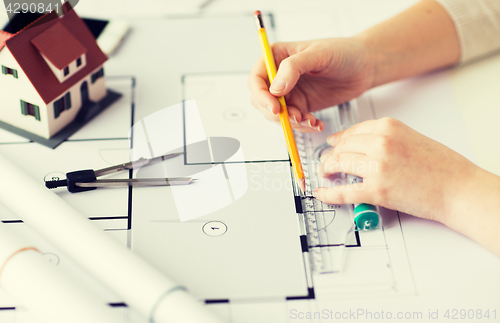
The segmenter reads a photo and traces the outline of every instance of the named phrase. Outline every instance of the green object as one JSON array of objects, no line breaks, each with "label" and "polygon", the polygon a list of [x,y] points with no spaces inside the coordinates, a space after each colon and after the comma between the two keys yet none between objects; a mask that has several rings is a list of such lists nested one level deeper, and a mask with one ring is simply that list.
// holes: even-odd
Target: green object
[{"label": "green object", "polygon": [[377,228],[380,222],[379,215],[375,206],[368,204],[360,204],[355,206],[354,211],[354,219],[355,223],[359,230],[372,230]]},{"label": "green object", "polygon": [[21,101],[21,113],[24,115],[29,115],[34,116],[36,120],[40,121],[41,120],[39,106],[31,104],[22,100]]},{"label": "green object", "polygon": [[22,100],[20,101],[21,105],[21,112],[23,115],[27,115],[26,102]]},{"label": "green object", "polygon": [[65,95],[66,110],[69,110],[70,109],[72,105],[71,104],[71,97],[70,92],[67,92]]},{"label": "green object", "polygon": [[34,115],[35,119],[39,121],[41,121],[40,113],[39,108],[39,106],[33,105]]},{"label": "green object", "polygon": [[2,66],[2,74],[7,75],[11,75],[15,78],[17,79],[18,77],[18,73],[16,69],[12,69],[7,67],[3,65]]},{"label": "green object", "polygon": [[58,100],[53,103],[54,111],[54,118],[58,118],[60,115],[60,101]]}]

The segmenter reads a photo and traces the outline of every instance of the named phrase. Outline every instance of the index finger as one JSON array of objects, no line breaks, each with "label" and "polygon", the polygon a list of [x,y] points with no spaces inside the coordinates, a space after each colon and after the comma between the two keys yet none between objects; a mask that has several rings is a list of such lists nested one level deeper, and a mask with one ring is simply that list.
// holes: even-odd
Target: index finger
[{"label": "index finger", "polygon": [[280,106],[278,101],[276,97],[272,95],[269,91],[268,77],[264,62],[262,55],[254,65],[251,72],[247,83],[250,90],[254,96],[256,103],[260,105],[263,108],[270,109],[271,113],[278,114],[280,110]]},{"label": "index finger", "polygon": [[327,138],[327,142],[332,146],[336,145],[343,139],[351,135],[368,134],[372,133],[374,128],[374,124],[376,120],[369,120],[354,125],[349,128],[335,133],[331,135]]}]

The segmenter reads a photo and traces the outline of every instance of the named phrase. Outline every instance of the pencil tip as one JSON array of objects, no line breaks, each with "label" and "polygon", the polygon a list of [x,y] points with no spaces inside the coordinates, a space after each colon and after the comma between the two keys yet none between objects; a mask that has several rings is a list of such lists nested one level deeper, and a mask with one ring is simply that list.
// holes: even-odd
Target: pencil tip
[{"label": "pencil tip", "polygon": [[304,192],[305,194],[305,179],[303,178],[298,180],[298,184],[303,194]]}]

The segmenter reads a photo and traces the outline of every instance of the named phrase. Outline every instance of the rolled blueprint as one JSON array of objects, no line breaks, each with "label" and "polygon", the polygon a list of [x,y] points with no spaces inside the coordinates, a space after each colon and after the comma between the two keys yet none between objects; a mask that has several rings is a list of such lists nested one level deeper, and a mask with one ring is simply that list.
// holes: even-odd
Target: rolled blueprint
[{"label": "rolled blueprint", "polygon": [[[170,322],[174,323],[203,322],[211,323],[220,322],[216,317],[205,309],[181,287],[149,264],[137,255],[108,236],[99,228],[55,194],[47,190],[42,183],[36,181],[0,154],[0,169],[4,185],[0,185],[0,202],[46,239],[77,262],[82,267],[122,298],[128,305],[156,323]],[[31,198],[28,204],[25,199],[26,195]]]},{"label": "rolled blueprint", "polygon": [[106,304],[105,300],[100,300],[80,282],[61,269],[50,264],[38,250],[10,232],[5,224],[0,223],[0,287],[18,300],[31,312],[43,322],[50,323],[86,323],[90,322],[97,323],[123,323],[128,322]]}]

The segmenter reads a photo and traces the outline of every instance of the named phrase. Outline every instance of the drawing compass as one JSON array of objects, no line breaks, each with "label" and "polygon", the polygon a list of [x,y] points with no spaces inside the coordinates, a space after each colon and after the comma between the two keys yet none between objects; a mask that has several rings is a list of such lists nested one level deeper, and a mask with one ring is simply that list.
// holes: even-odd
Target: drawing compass
[{"label": "drawing compass", "polygon": [[66,179],[62,180],[45,181],[46,188],[53,189],[59,187],[67,187],[68,191],[73,193],[91,190],[101,187],[117,187],[140,186],[160,186],[187,185],[192,183],[193,179],[189,177],[167,178],[152,178],[130,179],[96,179],[98,177],[128,170],[136,169],[182,155],[184,153],[177,153],[169,154],[149,159],[141,158],[135,161],[120,164],[97,170],[91,170],[93,169],[75,171],[66,173]]}]

